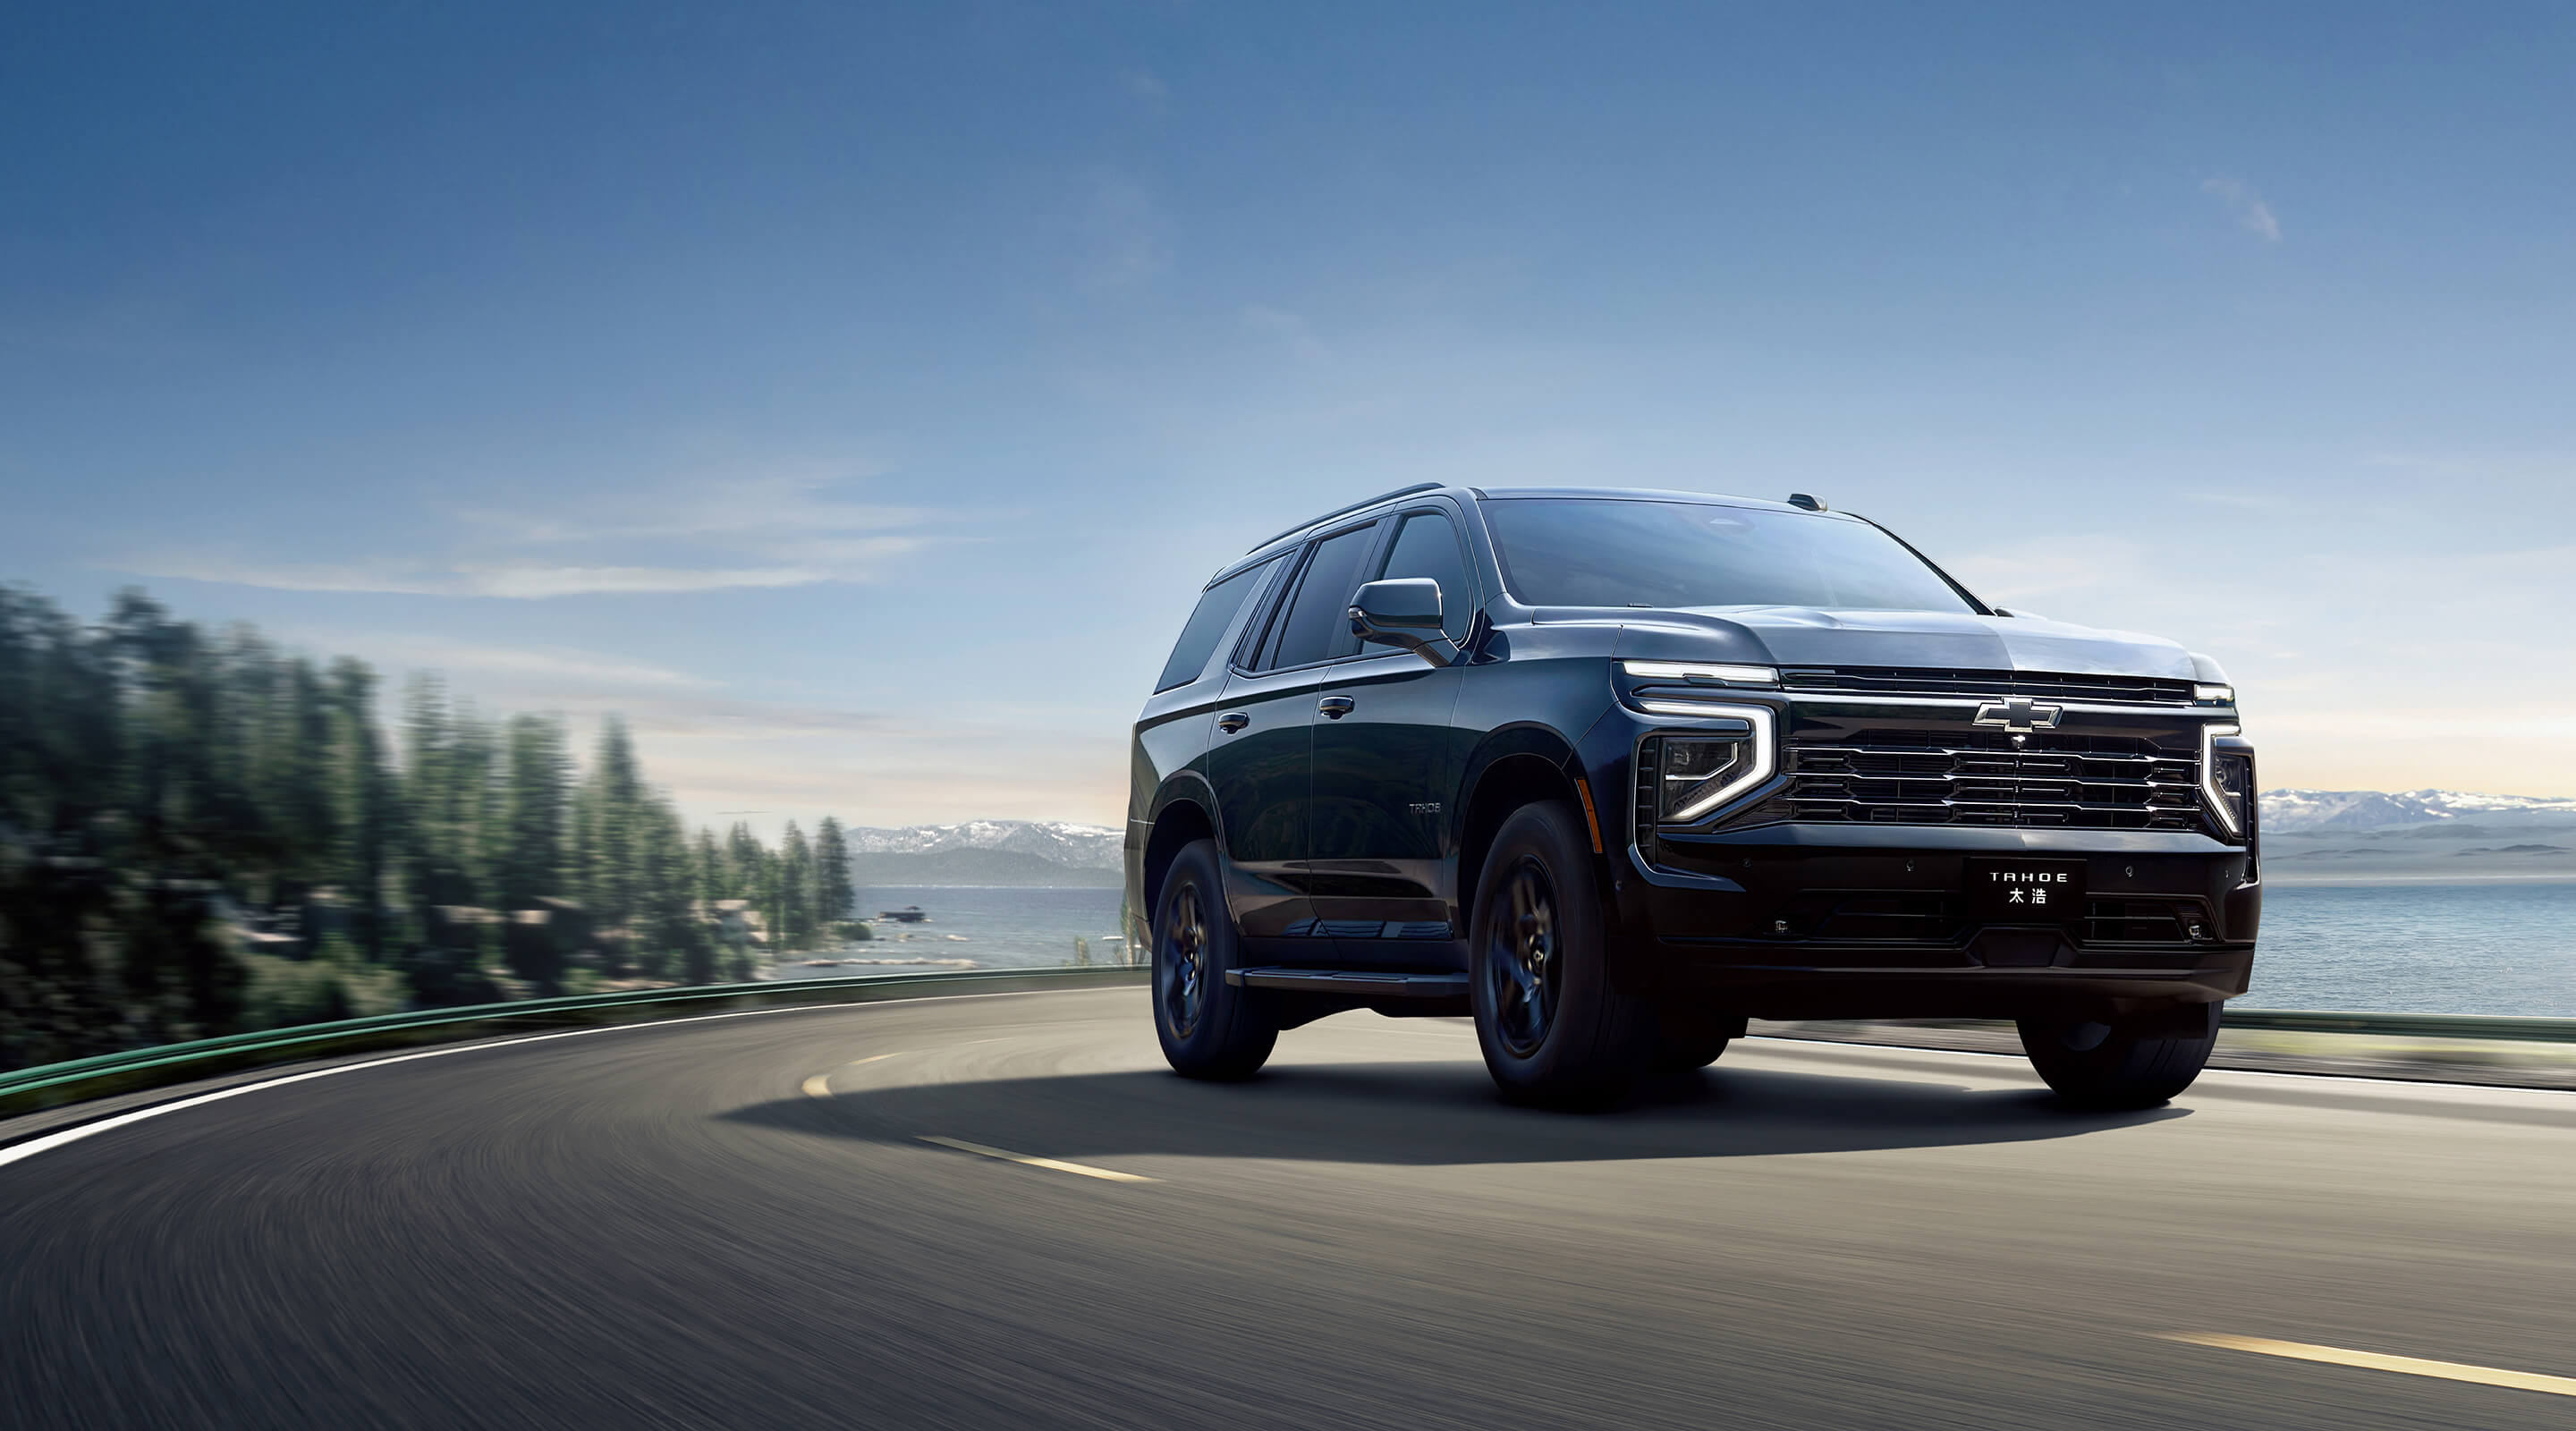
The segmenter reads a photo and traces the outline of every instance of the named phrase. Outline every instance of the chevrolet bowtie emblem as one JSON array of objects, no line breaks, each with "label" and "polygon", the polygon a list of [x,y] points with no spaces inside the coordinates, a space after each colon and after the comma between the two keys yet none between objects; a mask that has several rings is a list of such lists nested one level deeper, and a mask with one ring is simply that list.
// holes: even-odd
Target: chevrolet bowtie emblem
[{"label": "chevrolet bowtie emblem", "polygon": [[2024,733],[2036,730],[2056,728],[2065,712],[2061,706],[2037,704],[2029,697],[2015,696],[1999,702],[1989,702],[1979,706],[1973,722],[1980,726],[1999,726],[2009,731]]}]

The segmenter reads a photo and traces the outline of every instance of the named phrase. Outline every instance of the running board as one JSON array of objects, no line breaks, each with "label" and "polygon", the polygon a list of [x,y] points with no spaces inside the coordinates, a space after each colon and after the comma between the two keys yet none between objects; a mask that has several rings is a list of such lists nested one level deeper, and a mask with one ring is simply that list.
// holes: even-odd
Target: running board
[{"label": "running board", "polygon": [[1227,970],[1225,977],[1227,984],[1246,987],[1347,995],[1368,998],[1463,999],[1469,995],[1468,976],[1463,973],[1422,973],[1258,967]]}]

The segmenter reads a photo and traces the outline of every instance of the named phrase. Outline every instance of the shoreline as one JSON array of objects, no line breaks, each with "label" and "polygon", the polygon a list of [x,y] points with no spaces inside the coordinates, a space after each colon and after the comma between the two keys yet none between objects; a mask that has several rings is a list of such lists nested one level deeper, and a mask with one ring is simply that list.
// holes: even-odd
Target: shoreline
[{"label": "shoreline", "polygon": [[2576,872],[2536,872],[2531,873],[2475,874],[2383,874],[2336,876],[2281,875],[2267,873],[2263,881],[2266,886],[2402,885],[2456,885],[2566,883],[2576,882]]}]

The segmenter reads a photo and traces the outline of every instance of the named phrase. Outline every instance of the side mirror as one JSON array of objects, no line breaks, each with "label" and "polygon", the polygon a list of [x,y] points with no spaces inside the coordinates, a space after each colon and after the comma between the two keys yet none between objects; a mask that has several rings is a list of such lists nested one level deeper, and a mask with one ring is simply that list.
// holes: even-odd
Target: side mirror
[{"label": "side mirror", "polygon": [[1411,650],[1436,666],[1450,665],[1456,649],[1443,634],[1443,599],[1438,582],[1428,577],[1373,581],[1357,588],[1348,611],[1352,632],[1367,643],[1388,644]]}]

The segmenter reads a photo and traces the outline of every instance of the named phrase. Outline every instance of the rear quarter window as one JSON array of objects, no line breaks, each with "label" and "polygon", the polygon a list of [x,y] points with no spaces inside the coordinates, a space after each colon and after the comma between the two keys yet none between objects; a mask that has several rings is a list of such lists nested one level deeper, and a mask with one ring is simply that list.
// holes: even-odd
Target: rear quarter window
[{"label": "rear quarter window", "polygon": [[1272,564],[1265,562],[1222,580],[1206,589],[1187,622],[1154,688],[1157,693],[1191,682],[1205,670],[1218,644],[1263,574],[1269,571]]}]

